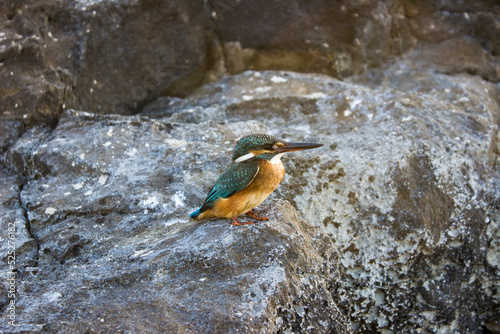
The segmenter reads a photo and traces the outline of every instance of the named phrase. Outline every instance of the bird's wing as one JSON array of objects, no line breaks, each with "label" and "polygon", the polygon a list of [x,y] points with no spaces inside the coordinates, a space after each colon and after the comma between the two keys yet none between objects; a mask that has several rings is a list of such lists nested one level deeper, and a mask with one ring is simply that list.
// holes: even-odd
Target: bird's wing
[{"label": "bird's wing", "polygon": [[226,198],[246,188],[255,178],[259,171],[259,165],[252,163],[237,163],[231,165],[224,171],[208,194],[205,203],[209,205],[221,197]]}]

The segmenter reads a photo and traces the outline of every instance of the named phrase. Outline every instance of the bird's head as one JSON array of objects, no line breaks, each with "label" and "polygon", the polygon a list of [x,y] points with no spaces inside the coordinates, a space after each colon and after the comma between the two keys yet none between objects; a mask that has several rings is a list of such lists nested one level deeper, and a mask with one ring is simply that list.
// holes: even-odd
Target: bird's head
[{"label": "bird's head", "polygon": [[276,137],[264,134],[251,134],[253,135],[248,135],[238,140],[233,153],[233,161],[238,163],[254,158],[270,160],[278,156],[278,160],[284,153],[294,151],[310,149],[322,146],[324,144],[308,143],[292,143],[286,142]]}]

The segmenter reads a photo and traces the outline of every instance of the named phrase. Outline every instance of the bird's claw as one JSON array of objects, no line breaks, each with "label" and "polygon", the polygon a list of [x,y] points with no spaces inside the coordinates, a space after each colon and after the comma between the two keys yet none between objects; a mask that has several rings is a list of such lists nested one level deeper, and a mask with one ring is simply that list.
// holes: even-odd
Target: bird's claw
[{"label": "bird's claw", "polygon": [[254,221],[242,222],[239,221],[235,218],[237,217],[232,217],[233,223],[232,221],[231,225],[238,225],[236,226],[244,225],[248,225],[256,223]]},{"label": "bird's claw", "polygon": [[268,217],[261,217],[259,216],[251,210],[248,213],[247,211],[247,215],[252,218],[259,220],[268,220]]}]

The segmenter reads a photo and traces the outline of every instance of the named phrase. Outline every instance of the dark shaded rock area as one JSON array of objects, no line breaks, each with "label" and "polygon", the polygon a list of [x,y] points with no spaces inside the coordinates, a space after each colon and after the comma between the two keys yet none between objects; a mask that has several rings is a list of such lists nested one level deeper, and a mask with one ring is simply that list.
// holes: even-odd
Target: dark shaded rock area
[{"label": "dark shaded rock area", "polygon": [[306,72],[317,72],[342,77],[365,72],[367,68],[382,66],[399,54],[412,53],[417,64],[446,72],[466,72],[480,75],[488,80],[499,81],[500,28],[498,24],[500,5],[494,1],[440,1],[428,2],[406,1],[330,1],[322,0],[286,2],[258,0],[254,1],[232,1],[232,6],[215,6],[218,17],[216,31],[222,40],[229,71],[235,73],[248,69],[285,69]]},{"label": "dark shaded rock area", "polygon": [[[0,195],[1,238],[0,331],[4,333],[357,333],[500,333],[500,138],[498,130],[500,109],[500,6],[497,1],[436,1],[429,3],[410,1],[278,1],[214,0],[210,1],[102,0],[5,1],[0,4]],[[236,139],[250,133],[269,133],[287,140],[325,143],[320,149],[286,154],[283,160],[288,173],[279,187],[256,211],[270,220],[247,226],[231,226],[227,220],[192,222],[187,215],[199,206],[221,170],[228,164]],[[9,305],[15,301],[15,327],[10,324]],[[8,264],[15,249],[14,271]]]}]

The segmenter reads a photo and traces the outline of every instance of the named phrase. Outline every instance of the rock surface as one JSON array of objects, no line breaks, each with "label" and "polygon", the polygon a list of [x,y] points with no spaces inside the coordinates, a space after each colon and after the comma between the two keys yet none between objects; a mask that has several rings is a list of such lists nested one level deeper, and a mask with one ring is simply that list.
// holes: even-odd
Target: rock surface
[{"label": "rock surface", "polygon": [[[11,196],[8,219],[17,219],[18,291],[17,309],[19,326],[12,328],[2,319],[2,329],[6,332],[152,332],[214,333],[304,331],[350,333],[352,327],[338,308],[329,288],[339,284],[338,254],[330,238],[301,220],[287,202],[277,202],[266,212],[271,220],[251,226],[232,227],[227,220],[196,222],[186,219],[190,209],[200,203],[202,193],[215,176],[223,156],[211,163],[213,171],[208,173],[198,154],[188,154],[196,147],[205,154],[223,140],[224,125],[201,134],[197,123],[188,126],[141,117],[101,116],[72,111],[64,114],[55,130],[48,132],[43,130],[27,132],[6,155],[7,164],[28,180],[22,187],[19,207],[26,209],[26,216],[10,208],[18,205],[15,179],[6,177],[4,182],[12,184],[3,197]],[[30,231],[39,241],[38,253],[33,238],[26,237],[25,216],[29,221]]]},{"label": "rock surface", "polygon": [[398,332],[413,329],[470,332],[480,332],[485,323],[492,323],[499,313],[498,277],[498,204],[499,198],[498,167],[498,88],[478,78],[465,75],[452,77],[427,71],[414,71],[406,61],[395,65],[373,84],[376,90],[323,77],[280,73],[247,73],[201,88],[190,99],[171,104],[180,111],[171,117],[180,122],[199,122],[202,126],[207,119],[232,122],[247,121],[257,126],[266,125],[269,132],[298,140],[308,140],[311,136],[327,144],[320,156],[299,155],[291,157],[287,165],[289,174],[277,191],[278,195],[289,199],[308,221],[332,235],[339,250],[346,285],[341,287],[354,327],[362,331],[386,329]]},{"label": "rock surface", "polygon": [[[0,286],[1,332],[47,332],[265,332],[288,333],[365,332],[500,333],[500,163],[499,110],[500,44],[499,5],[494,1],[440,1],[430,5],[404,1],[353,2],[301,1],[209,1],[178,2],[147,0],[25,1],[0,3],[0,216],[5,227],[0,232],[3,282]],[[259,210],[271,221],[237,228],[222,220],[194,223],[186,216],[196,208],[230,158],[236,138],[259,131],[295,141],[316,141],[326,143],[321,149],[287,154],[283,159],[288,173],[280,186]],[[9,253],[16,246],[16,280],[12,286]],[[16,300],[16,327],[9,326],[9,302]],[[248,70],[278,69],[329,74],[333,76],[274,71],[253,72]],[[15,299],[9,296],[13,286],[17,289]]]},{"label": "rock surface", "polygon": [[[384,89],[374,89],[321,76],[281,72],[247,72],[201,88],[186,100],[174,100],[164,118],[157,109],[148,116],[104,116],[68,110],[54,130],[33,127],[5,155],[4,164],[25,183],[8,176],[5,182],[21,189],[18,197],[10,190],[12,213],[19,222],[19,234],[38,237],[39,252],[30,237],[19,237],[22,261],[18,288],[20,323],[32,330],[143,330],[127,310],[140,309],[139,317],[148,319],[148,328],[166,328],[189,331],[265,331],[328,332],[327,328],[349,333],[350,325],[357,331],[454,331],[479,333],[499,319],[499,214],[498,144],[496,87],[476,77],[465,75],[454,77],[428,72],[414,73],[403,63],[386,73]],[[199,205],[223,166],[228,163],[236,137],[255,132],[271,133],[293,141],[318,141],[326,144],[323,148],[289,155],[283,159],[288,172],[278,190],[267,201],[263,213],[271,216],[270,222],[241,229],[230,228],[227,221],[189,222],[186,215]],[[276,200],[285,197],[309,223],[329,234],[332,239],[296,219],[291,208]],[[390,85],[405,87],[404,80],[413,80],[412,92],[392,90]],[[50,313],[39,311],[49,302]],[[203,297],[211,288],[212,297]],[[54,319],[65,319],[55,326]]]},{"label": "rock surface", "polygon": [[[292,156],[287,163],[289,177],[285,178],[277,193],[291,201],[308,221],[332,235],[339,250],[346,285],[340,289],[346,298],[354,328],[363,331],[387,329],[398,332],[409,330],[480,332],[484,322],[492,322],[498,318],[499,306],[498,284],[499,280],[498,255],[498,207],[500,190],[498,179],[498,88],[476,77],[464,76],[451,77],[431,72],[416,72],[404,62],[385,73],[383,88],[371,89],[316,76],[302,76],[289,73],[248,73],[202,89],[193,97],[199,106],[209,106],[223,99],[225,112],[222,117],[230,122],[245,119],[267,126],[271,133],[306,141],[312,136],[327,145],[319,157],[306,155]],[[183,120],[182,111],[173,117]]]},{"label": "rock surface", "polygon": [[209,65],[207,56],[211,42],[210,14],[208,6],[199,1],[178,2],[174,1],[160,2],[154,0],[102,1],[78,1],[28,0],[24,1],[7,1],[0,6],[0,105],[2,105],[0,126],[7,136],[1,136],[0,152],[4,151],[29,127],[41,123],[55,126],[63,109],[74,108],[104,114],[114,113],[133,114],[145,104],[159,96],[166,95],[185,95],[201,84]]},{"label": "rock surface", "polygon": [[494,1],[443,1],[422,4],[411,1],[308,1],[296,0],[287,2],[271,1],[213,0],[209,1],[105,0],[6,0],[0,6],[0,128],[4,135],[0,136],[0,152],[4,152],[28,128],[41,123],[55,126],[62,111],[70,108],[103,114],[136,114],[145,106],[161,96],[185,96],[206,81],[218,79],[226,73],[239,73],[246,70],[286,70],[321,73],[343,78],[359,75],[363,81],[373,68],[383,68],[401,55],[410,55],[415,66],[434,69],[443,73],[476,73],[488,81],[498,82],[500,75],[500,30],[499,19],[500,5]]},{"label": "rock surface", "polygon": [[271,69],[323,73],[339,77],[345,77],[366,72],[370,68],[383,66],[396,56],[407,53],[414,54],[414,61],[422,66],[433,68],[439,71],[455,73],[463,72],[477,74],[488,80],[498,81],[500,77],[500,28],[498,24],[500,5],[494,1],[444,1],[426,2],[404,1],[328,1],[322,0],[283,2],[276,0],[237,1],[214,1],[217,35],[221,39],[229,72],[238,73],[246,69],[261,70]]}]

